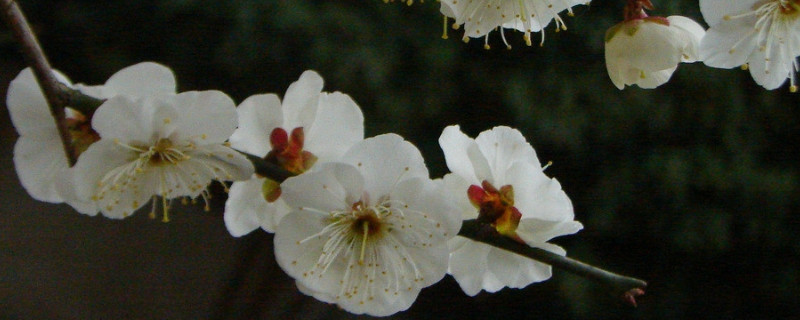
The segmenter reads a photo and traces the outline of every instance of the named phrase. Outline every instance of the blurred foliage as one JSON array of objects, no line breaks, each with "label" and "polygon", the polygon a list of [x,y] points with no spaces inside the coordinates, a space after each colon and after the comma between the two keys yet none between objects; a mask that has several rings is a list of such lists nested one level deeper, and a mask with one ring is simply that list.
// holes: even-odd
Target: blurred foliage
[{"label": "blurred foliage", "polygon": [[[491,34],[492,50],[483,50],[483,38],[462,43],[462,30],[449,30],[449,40],[441,40],[442,20],[435,0],[416,5],[386,4],[379,0],[308,0],[36,1],[21,1],[54,65],[79,82],[100,83],[117,69],[145,60],[159,61],[175,69],[181,90],[221,89],[239,101],[254,93],[273,92],[280,93],[306,69],[316,69],[326,80],[326,90],[348,92],[364,110],[368,136],[388,132],[399,133],[420,147],[435,177],[447,172],[436,138],[445,126],[458,123],[470,136],[500,124],[519,128],[536,149],[543,162],[554,161],[547,173],[558,178],[575,205],[576,217],[586,228],[575,237],[559,240],[573,257],[652,281],[638,311],[615,306],[600,287],[566,274],[542,285],[557,289],[569,311],[538,315],[548,318],[738,318],[789,317],[798,313],[800,254],[798,176],[800,149],[800,115],[797,94],[789,94],[787,88],[769,92],[757,86],[746,71],[711,69],[699,63],[681,65],[670,82],[655,90],[616,89],[607,77],[603,55],[603,33],[620,20],[623,1],[596,0],[589,6],[575,6],[575,18],[562,15],[570,30],[557,33],[549,25],[544,46],[526,47],[519,32],[505,32],[514,49],[506,50],[496,33]],[[702,22],[696,1],[659,1],[651,15],[685,15]],[[554,299],[512,290],[509,299]],[[461,294],[451,285],[444,294]]]}]

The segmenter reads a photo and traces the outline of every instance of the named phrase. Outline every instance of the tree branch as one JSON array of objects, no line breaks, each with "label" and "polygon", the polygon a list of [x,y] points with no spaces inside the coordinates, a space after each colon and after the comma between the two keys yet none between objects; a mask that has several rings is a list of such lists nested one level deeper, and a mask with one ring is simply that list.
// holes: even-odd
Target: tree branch
[{"label": "tree branch", "polygon": [[501,235],[492,227],[474,220],[464,220],[458,235],[467,238],[501,248],[580,276],[597,282],[608,287],[617,295],[630,304],[636,306],[635,296],[644,294],[644,289],[647,285],[646,281],[613,273],[585,263],[538,248],[532,247]]},{"label": "tree branch", "polygon": [[67,158],[70,166],[74,165],[77,159],[75,151],[72,147],[70,134],[65,119],[65,108],[69,100],[64,90],[60,90],[64,85],[57,81],[47,60],[37,40],[16,1],[12,0],[2,0],[3,8],[3,18],[11,29],[15,38],[20,45],[23,56],[26,62],[32,69],[39,85],[43,91],[51,113],[53,117]]}]

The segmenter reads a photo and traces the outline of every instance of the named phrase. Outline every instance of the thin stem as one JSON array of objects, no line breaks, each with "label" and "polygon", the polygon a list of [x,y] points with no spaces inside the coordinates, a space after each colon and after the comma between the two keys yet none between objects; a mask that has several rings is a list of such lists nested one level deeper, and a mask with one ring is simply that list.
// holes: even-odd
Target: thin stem
[{"label": "thin stem", "polygon": [[69,99],[61,88],[64,85],[57,81],[47,60],[37,40],[16,1],[12,0],[2,0],[3,8],[3,18],[8,26],[11,28],[15,38],[20,45],[22,53],[26,62],[32,69],[39,85],[43,91],[51,113],[53,117],[67,158],[70,166],[74,165],[77,159],[75,151],[71,144],[71,139],[65,119],[65,109]]},{"label": "thin stem", "polygon": [[465,220],[458,235],[504,249],[577,275],[597,282],[608,287],[616,294],[632,305],[636,306],[635,296],[644,294],[643,290],[647,285],[646,281],[613,273],[585,263],[538,248],[532,247],[499,234],[491,226],[481,223],[476,220]]},{"label": "thin stem", "polygon": [[287,179],[295,175],[292,173],[277,165],[267,161],[262,158],[245,152],[238,151],[246,157],[251,161],[255,169],[255,173],[259,175],[270,179],[279,183],[281,183]]}]

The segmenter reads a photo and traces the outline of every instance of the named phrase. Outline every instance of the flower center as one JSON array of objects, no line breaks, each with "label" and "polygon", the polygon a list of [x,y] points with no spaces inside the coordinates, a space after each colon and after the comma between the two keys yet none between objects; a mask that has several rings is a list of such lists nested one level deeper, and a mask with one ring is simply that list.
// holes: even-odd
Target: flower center
[{"label": "flower center", "polygon": [[470,201],[479,211],[478,221],[492,225],[500,234],[520,240],[515,231],[519,224],[521,218],[521,214],[514,206],[514,197],[513,186],[509,185],[502,186],[499,190],[486,180],[484,180],[481,186],[472,185],[467,189],[467,194]]},{"label": "flower center", "polygon": [[147,152],[143,153],[144,156],[149,155],[149,165],[154,166],[158,166],[173,165],[181,161],[191,158],[179,149],[174,147],[171,140],[164,138],[158,140],[156,144]]},{"label": "flower center", "polygon": [[[156,196],[160,196],[164,223],[169,221],[168,212],[169,206],[168,199],[185,196],[201,196],[205,202],[205,211],[210,210],[206,186],[211,180],[223,181],[232,179],[232,176],[218,159],[233,158],[234,154],[230,153],[222,154],[199,147],[192,142],[176,142],[167,138],[160,138],[152,146],[122,143],[118,138],[113,140],[116,145],[130,152],[131,156],[126,163],[112,169],[101,178],[92,199],[107,211],[121,211],[122,217],[126,217],[143,204],[134,199],[144,193],[152,194],[151,219],[156,217]],[[201,152],[198,157],[189,156],[193,153]],[[226,192],[228,187],[223,182]]]},{"label": "flower center", "polygon": [[[358,299],[360,304],[373,299],[375,294],[381,291],[385,294],[398,294],[402,290],[412,290],[416,283],[424,280],[423,276],[408,248],[430,248],[437,242],[442,243],[447,236],[440,224],[428,218],[427,214],[410,209],[402,202],[395,200],[387,200],[378,205],[370,206],[361,201],[356,202],[347,210],[331,212],[327,218],[327,224],[322,230],[296,243],[301,246],[307,242],[319,242],[310,246],[317,248],[321,247],[319,258],[302,276],[309,281],[316,281],[323,278],[329,269],[336,270],[330,276],[335,277],[341,287],[334,299]],[[310,250],[305,245],[296,250]]]},{"label": "flower center", "polygon": [[[290,136],[283,128],[274,128],[270,135],[270,141],[272,149],[265,157],[266,161],[273,163],[281,167],[294,174],[300,174],[311,168],[318,158],[310,152],[303,150],[304,142],[304,132],[302,127],[298,127],[293,129]],[[262,194],[265,200],[270,203],[275,201],[281,196],[280,183],[267,178],[262,185]]]}]

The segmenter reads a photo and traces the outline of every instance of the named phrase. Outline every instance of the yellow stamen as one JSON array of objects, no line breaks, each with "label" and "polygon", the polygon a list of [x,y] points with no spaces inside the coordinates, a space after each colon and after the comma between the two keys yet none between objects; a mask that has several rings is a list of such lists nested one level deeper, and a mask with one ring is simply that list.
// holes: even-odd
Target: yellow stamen
[{"label": "yellow stamen", "polygon": [[166,222],[165,223],[170,221],[168,215],[167,196],[167,194],[166,193],[162,193],[162,203],[163,215],[162,222]]},{"label": "yellow stamen", "polygon": [[443,32],[442,39],[448,39],[447,28],[448,30],[448,18],[447,16],[443,16],[444,23],[443,28]]},{"label": "yellow stamen", "polygon": [[362,224],[362,229],[363,233],[360,257],[358,261],[359,265],[363,265],[366,245],[368,235],[369,231],[369,222],[367,221],[363,221]]}]

